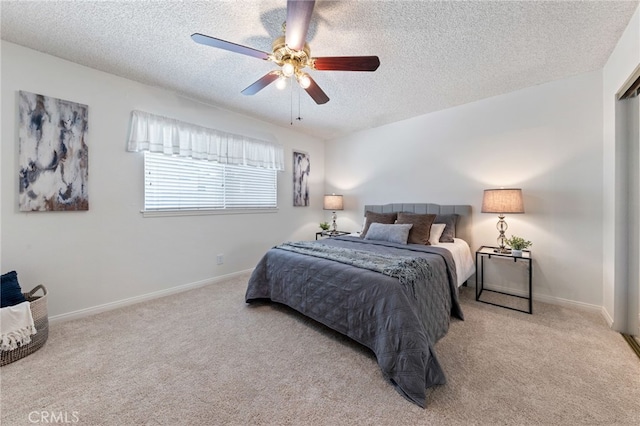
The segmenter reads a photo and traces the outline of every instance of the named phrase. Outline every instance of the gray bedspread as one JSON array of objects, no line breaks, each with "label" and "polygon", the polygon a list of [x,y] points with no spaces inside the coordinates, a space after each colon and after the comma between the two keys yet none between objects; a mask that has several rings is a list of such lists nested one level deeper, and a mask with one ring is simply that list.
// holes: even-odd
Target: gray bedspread
[{"label": "gray bedspread", "polygon": [[434,344],[448,332],[451,315],[464,319],[458,300],[457,278],[453,258],[447,249],[430,246],[398,244],[360,239],[356,237],[338,237],[318,241],[316,243],[397,256],[417,256],[427,259],[430,265],[427,279],[411,288],[400,284],[398,279],[381,273],[332,260],[275,248],[269,250],[258,263],[249,281],[245,298],[247,302],[264,299],[284,304],[317,321],[351,338],[372,350],[383,373],[403,396],[425,408],[427,388],[447,382],[434,350]]}]

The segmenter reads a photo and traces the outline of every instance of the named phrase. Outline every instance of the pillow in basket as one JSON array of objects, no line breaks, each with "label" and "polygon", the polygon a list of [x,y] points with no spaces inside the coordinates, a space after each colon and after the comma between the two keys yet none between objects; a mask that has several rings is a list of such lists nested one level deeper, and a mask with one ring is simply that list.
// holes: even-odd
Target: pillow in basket
[{"label": "pillow in basket", "polygon": [[26,301],[18,282],[16,271],[12,271],[1,276],[0,285],[0,307],[2,308],[15,305]]}]

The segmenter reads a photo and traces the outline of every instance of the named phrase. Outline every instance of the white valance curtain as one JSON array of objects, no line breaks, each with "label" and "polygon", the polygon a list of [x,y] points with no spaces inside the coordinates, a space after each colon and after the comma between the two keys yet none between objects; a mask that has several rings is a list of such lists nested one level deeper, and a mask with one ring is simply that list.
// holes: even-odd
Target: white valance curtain
[{"label": "white valance curtain", "polygon": [[132,111],[131,120],[131,127],[127,150],[133,152],[148,151],[218,162],[223,164],[246,165],[284,171],[284,150],[282,146],[269,142],[199,126],[189,123],[140,111]]}]

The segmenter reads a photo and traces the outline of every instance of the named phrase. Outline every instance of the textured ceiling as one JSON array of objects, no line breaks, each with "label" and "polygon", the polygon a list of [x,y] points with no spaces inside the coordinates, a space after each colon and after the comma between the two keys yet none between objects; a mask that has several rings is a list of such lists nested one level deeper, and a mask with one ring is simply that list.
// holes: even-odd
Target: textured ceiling
[{"label": "textured ceiling", "polygon": [[282,126],[290,126],[292,105],[294,118],[298,116],[298,105],[302,121],[293,120],[293,129],[324,139],[332,138],[357,130],[374,127],[550,81],[602,68],[638,5],[636,1],[317,1],[307,37],[313,56],[378,55],[382,66],[375,72],[310,71],[311,75],[331,99],[326,105],[316,105],[304,91],[279,90],[272,84],[254,96],[244,96],[239,92],[277,66],[270,62],[194,43],[189,36],[196,32],[270,52],[272,40],[279,36],[286,13],[286,0],[244,1],[1,1],[1,35],[2,39],[100,70],[151,85],[163,87],[186,96]]}]

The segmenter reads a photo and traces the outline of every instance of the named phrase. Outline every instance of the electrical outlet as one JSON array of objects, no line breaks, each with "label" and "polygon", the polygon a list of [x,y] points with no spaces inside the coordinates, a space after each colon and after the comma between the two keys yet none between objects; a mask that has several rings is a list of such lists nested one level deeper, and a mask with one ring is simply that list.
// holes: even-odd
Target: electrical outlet
[{"label": "electrical outlet", "polygon": [[217,257],[217,264],[220,265],[224,263],[224,254],[218,254]]}]

